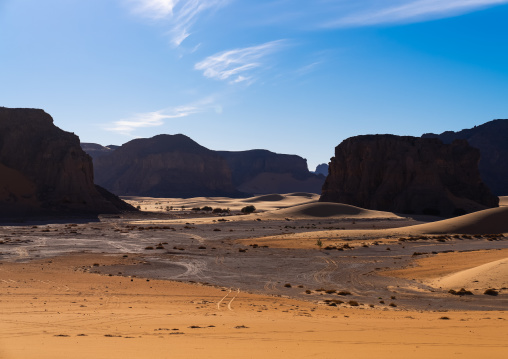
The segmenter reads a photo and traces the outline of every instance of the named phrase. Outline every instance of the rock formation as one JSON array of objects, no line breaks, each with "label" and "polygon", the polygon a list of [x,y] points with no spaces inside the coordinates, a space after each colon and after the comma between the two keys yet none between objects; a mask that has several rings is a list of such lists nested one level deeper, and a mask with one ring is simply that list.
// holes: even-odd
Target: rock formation
[{"label": "rock formation", "polygon": [[456,139],[465,139],[473,147],[479,149],[481,158],[479,164],[479,170],[482,178],[486,185],[491,189],[493,193],[499,196],[508,195],[508,119],[498,119],[470,129],[467,129],[457,132],[448,131],[438,135],[430,133],[422,135],[423,138],[438,138],[445,143],[450,143]]},{"label": "rock formation", "polygon": [[89,155],[94,159],[112,153],[115,149],[119,147],[120,146],[112,146],[114,145],[107,146],[103,146],[99,144],[91,143],[81,143],[81,148]]},{"label": "rock formation", "polygon": [[232,172],[233,183],[239,191],[250,194],[260,194],[302,192],[320,193],[325,177],[318,175],[309,172],[306,160],[299,156],[295,155],[279,154],[264,150],[234,151],[219,151],[218,154],[225,158]]},{"label": "rock formation", "polygon": [[209,150],[183,135],[160,135],[152,138],[135,140],[121,146],[103,146],[91,143],[82,143],[82,148],[94,158],[95,175],[97,183],[119,195],[130,195],[164,197],[223,196],[247,196],[255,194],[302,192],[320,193],[325,176],[313,174],[308,171],[306,160],[296,155],[277,154],[266,150],[257,150],[234,152]]},{"label": "rock formation", "polygon": [[230,170],[225,160],[214,152],[198,144],[185,135],[160,135],[147,139],[135,139],[121,146],[109,154],[94,159],[95,177],[98,184],[118,195],[128,195],[158,197],[179,197],[183,198],[201,196],[239,196],[240,194],[233,185]]},{"label": "rock formation", "polygon": [[328,164],[324,163],[323,164],[319,164],[314,172],[316,174],[320,174],[326,177],[328,174]]},{"label": "rock formation", "polygon": [[[117,213],[121,210],[102,195],[94,185],[93,176],[92,160],[80,147],[79,138],[73,134],[63,131],[54,125],[52,117],[42,110],[34,109],[12,109],[0,107],[0,216],[36,215],[40,214]],[[131,207],[122,202],[122,209]]]},{"label": "rock formation", "polygon": [[364,208],[402,213],[415,213],[448,216],[458,215],[483,209],[498,206],[498,198],[494,196],[482,181],[478,169],[480,155],[478,150],[468,145],[467,141],[457,140],[449,144],[444,144],[438,139],[427,139],[389,135],[369,135],[349,138],[336,147],[335,156],[331,160],[329,174],[324,184],[320,201],[337,202],[349,204]]}]

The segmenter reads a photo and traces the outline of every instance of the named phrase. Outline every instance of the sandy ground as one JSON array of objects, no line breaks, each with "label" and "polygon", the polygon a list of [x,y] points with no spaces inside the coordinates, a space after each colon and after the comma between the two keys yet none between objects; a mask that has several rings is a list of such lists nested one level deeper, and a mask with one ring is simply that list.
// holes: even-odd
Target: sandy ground
[{"label": "sandy ground", "polygon": [[[370,211],[346,205],[318,203],[310,193],[262,196],[249,199],[204,198],[183,200],[131,198],[131,203],[157,211],[123,216],[104,216],[95,221],[75,220],[12,224],[0,226],[0,359],[23,358],[215,358],[260,357],[333,358],[347,356],[355,358],[506,357],[508,352],[508,291],[506,287],[508,248],[506,207],[441,221],[436,218],[411,218],[384,212]],[[211,215],[187,209],[205,205],[232,209],[229,216]],[[447,293],[450,288],[458,290],[460,285],[475,293],[471,296],[458,296]],[[260,213],[238,216],[240,208],[253,203]],[[484,289],[496,289],[498,296],[483,295]],[[166,205],[180,208],[166,211]]]},{"label": "sandy ground", "polygon": [[344,308],[339,309],[311,303],[282,298],[233,292],[218,288],[163,281],[106,276],[82,272],[83,268],[133,260],[115,256],[79,255],[22,263],[4,263],[1,267],[0,357],[4,359],[31,358],[148,358],[208,358],[311,357],[334,358],[339,354],[357,358],[380,358],[477,357],[504,358],[507,352],[508,316],[506,312],[451,311],[443,312],[426,312]]}]

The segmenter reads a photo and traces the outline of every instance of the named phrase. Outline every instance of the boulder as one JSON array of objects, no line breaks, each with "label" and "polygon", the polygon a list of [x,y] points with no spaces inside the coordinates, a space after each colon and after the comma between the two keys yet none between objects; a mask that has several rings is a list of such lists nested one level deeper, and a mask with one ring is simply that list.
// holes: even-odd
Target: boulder
[{"label": "boulder", "polygon": [[392,135],[367,135],[354,137],[344,140],[335,150],[335,156],[331,159],[329,173],[324,185],[320,201],[344,203],[364,208],[402,213],[410,213],[450,216],[458,215],[498,206],[499,200],[482,181],[478,169],[480,155],[479,151],[471,146],[464,140],[457,140],[448,145],[437,139],[428,139],[412,137],[403,137]]}]

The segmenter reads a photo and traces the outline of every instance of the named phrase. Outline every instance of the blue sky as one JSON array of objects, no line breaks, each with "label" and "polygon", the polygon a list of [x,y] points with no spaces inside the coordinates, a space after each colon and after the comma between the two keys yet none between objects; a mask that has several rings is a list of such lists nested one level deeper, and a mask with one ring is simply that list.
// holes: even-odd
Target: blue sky
[{"label": "blue sky", "polygon": [[41,108],[52,115],[57,126],[79,135],[82,141],[104,144],[121,144],[138,137],[149,137],[162,133],[183,133],[212,150],[241,150],[264,148],[281,153],[297,154],[307,159],[311,170],[333,156],[334,147],[347,137],[361,134],[384,133],[419,136],[423,133],[468,128],[494,119],[508,117],[508,0],[242,0],[0,0],[0,106]]}]

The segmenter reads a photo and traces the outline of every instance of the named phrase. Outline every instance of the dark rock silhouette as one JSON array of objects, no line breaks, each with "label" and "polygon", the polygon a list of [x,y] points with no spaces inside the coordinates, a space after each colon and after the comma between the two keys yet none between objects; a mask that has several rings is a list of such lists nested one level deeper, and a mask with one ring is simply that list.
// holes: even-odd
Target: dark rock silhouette
[{"label": "dark rock silhouette", "polygon": [[320,193],[325,177],[310,173],[308,169],[306,160],[299,156],[295,155],[279,154],[266,150],[250,150],[237,152],[229,151],[217,151],[227,162],[232,172],[233,183],[238,190],[250,194],[260,194],[302,192]]},{"label": "dark rock silhouette", "polygon": [[508,195],[508,119],[497,119],[473,128],[464,130],[457,132],[449,131],[438,134],[427,133],[422,136],[424,138],[438,138],[445,143],[450,143],[457,139],[465,139],[473,147],[479,149],[481,158],[479,164],[479,170],[482,178],[486,185],[491,189],[493,193],[499,196]]},{"label": "dark rock silhouette", "polygon": [[94,158],[95,177],[98,184],[118,195],[128,195],[158,197],[179,197],[184,198],[200,196],[238,196],[242,195],[233,186],[230,170],[225,160],[214,152],[198,144],[186,136],[179,134],[177,135],[160,135],[147,139],[136,139],[126,143],[110,153]]},{"label": "dark rock silhouette", "polygon": [[5,216],[50,214],[82,214],[115,213],[132,207],[122,201],[113,203],[103,196],[94,185],[93,176],[92,160],[80,147],[79,137],[64,131],[55,126],[50,115],[39,109],[12,109],[0,107],[0,215]]},{"label": "dark rock silhouette", "polygon": [[119,147],[120,146],[112,146],[114,145],[107,146],[103,146],[99,144],[91,143],[85,143],[81,142],[81,148],[94,159],[112,153],[115,149]]},{"label": "dark rock silhouette", "polygon": [[324,163],[323,164],[319,164],[314,172],[316,174],[320,174],[326,177],[328,174],[328,164]]},{"label": "dark rock silhouette", "polygon": [[479,151],[471,146],[464,140],[457,140],[449,144],[444,144],[438,139],[427,139],[389,135],[369,135],[353,137],[345,140],[335,149],[335,157],[331,158],[329,174],[324,185],[320,201],[346,203],[364,208],[402,213],[412,213],[451,216],[463,214],[491,207],[497,207],[499,200],[482,181],[478,169]]},{"label": "dark rock silhouette", "polygon": [[320,193],[325,176],[314,174],[308,171],[306,160],[296,155],[277,154],[266,150],[255,150],[234,152],[209,150],[183,135],[160,135],[149,139],[137,139],[121,146],[103,146],[92,143],[82,143],[82,148],[94,158],[95,175],[97,183],[119,195],[130,195],[164,197],[226,196],[243,197],[255,194],[302,192]]}]

